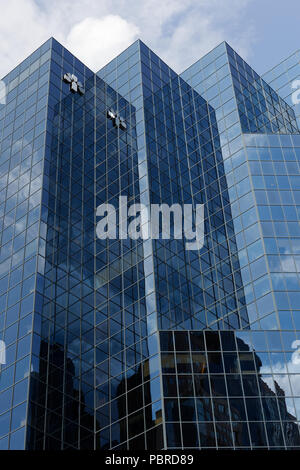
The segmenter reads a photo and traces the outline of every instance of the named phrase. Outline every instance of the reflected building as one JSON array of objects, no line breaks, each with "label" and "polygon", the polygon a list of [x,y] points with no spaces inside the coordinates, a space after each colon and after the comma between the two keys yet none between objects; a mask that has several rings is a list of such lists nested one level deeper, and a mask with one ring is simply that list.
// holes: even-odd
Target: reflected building
[{"label": "reflected building", "polygon": [[287,447],[296,448],[300,445],[300,438],[296,415],[291,414],[285,392],[274,379],[273,390],[269,386],[272,376],[263,376],[261,372],[263,365],[260,355],[264,358],[265,353],[256,352],[255,348],[241,338],[250,338],[249,334],[230,332],[207,332],[193,331],[187,332],[165,331],[160,333],[164,397],[166,418],[169,440],[168,447],[173,448],[187,447],[192,448],[240,448],[248,449],[252,447],[263,448],[267,447],[284,448],[286,442]]},{"label": "reflected building", "polygon": [[[300,390],[298,354],[300,323],[300,234],[299,217],[300,195],[300,135],[294,108],[224,42],[179,76],[139,40],[95,74],[52,38],[3,79],[7,92],[6,104],[0,104],[0,295],[0,340],[5,341],[7,360],[0,373],[0,449],[58,450],[63,449],[131,450],[188,449],[299,449]],[[204,244],[200,250],[187,250],[183,239],[134,240],[125,236],[101,239],[96,236],[98,206],[107,203],[119,208],[119,196],[126,196],[129,204],[181,204],[204,205]]]},{"label": "reflected building", "polygon": [[76,367],[69,357],[65,362],[65,352],[59,344],[52,344],[42,341],[40,352],[40,368],[38,372],[31,375],[31,411],[29,419],[35,425],[30,428],[29,442],[28,447],[33,449],[60,450],[61,434],[67,447],[73,447],[77,445],[80,431],[82,449],[89,449],[93,448],[94,409],[86,406],[84,392],[77,386],[75,377]]}]

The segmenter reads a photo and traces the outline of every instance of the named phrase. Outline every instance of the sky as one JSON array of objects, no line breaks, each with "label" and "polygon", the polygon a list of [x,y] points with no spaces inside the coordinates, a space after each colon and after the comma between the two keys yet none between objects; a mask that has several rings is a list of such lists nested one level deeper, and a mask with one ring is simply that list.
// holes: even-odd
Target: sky
[{"label": "sky", "polygon": [[300,20],[300,0],[110,0],[0,0],[0,77],[4,76],[50,37],[54,37],[94,71],[98,70],[138,38],[142,40],[177,72],[181,72],[225,39],[259,74],[263,73],[300,48],[299,24]]}]

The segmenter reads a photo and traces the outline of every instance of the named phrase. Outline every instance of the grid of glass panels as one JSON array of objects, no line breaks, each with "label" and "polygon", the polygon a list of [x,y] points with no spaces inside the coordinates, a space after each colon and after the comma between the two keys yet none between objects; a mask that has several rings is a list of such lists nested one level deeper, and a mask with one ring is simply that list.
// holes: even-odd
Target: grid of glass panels
[{"label": "grid of glass panels", "polygon": [[298,128],[293,109],[226,43],[224,42],[183,72],[181,76],[202,96],[216,109],[218,124],[222,142],[222,133],[227,129],[229,138],[241,131],[245,133],[298,133]]},{"label": "grid of glass panels", "polygon": [[[142,240],[96,240],[96,273],[95,280],[97,311],[96,324],[96,418],[97,424],[96,447],[100,449],[145,449],[154,440],[161,438],[161,414],[160,387],[156,336],[148,337],[151,333],[148,328],[147,313],[151,311],[150,307],[152,290],[147,289],[149,282],[144,267],[144,249]],[[116,109],[125,120],[127,125],[127,132],[116,128],[111,121],[101,122],[101,115],[97,126],[96,169],[96,205],[107,202],[119,207],[119,196],[127,197],[128,205],[140,202],[140,194],[138,159],[136,137],[136,109],[107,85],[103,91],[106,97],[106,106]]]},{"label": "grid of glass panels", "polygon": [[[279,327],[276,314],[276,301],[273,296],[268,271],[268,261],[264,250],[263,235],[260,218],[260,210],[257,206],[255,195],[256,178],[251,177],[253,163],[248,163],[250,157],[245,147],[246,135],[242,136],[239,123],[234,124],[224,116],[228,111],[224,100],[218,102],[213,98],[209,103],[219,105],[216,111],[217,120],[222,146],[222,152],[236,239],[246,302],[248,317],[254,328],[257,321],[261,328]],[[218,70],[211,75],[219,86],[228,86],[231,73],[229,64],[227,68],[228,80],[224,82],[219,75],[217,64],[220,57],[228,56],[231,62],[233,57],[237,57],[225,43],[223,43],[185,72],[183,76],[193,77],[188,80],[195,84],[205,69]],[[285,144],[290,137],[282,135],[276,140],[280,139],[278,146],[289,146],[294,144]],[[274,159],[274,167],[277,166],[277,153],[275,148],[269,155],[270,160]],[[239,120],[238,111],[232,111],[233,121]],[[247,142],[255,142],[255,138],[252,134]],[[267,173],[266,180],[274,177]],[[265,168],[272,163],[264,163]],[[251,151],[257,155],[255,148]],[[202,83],[209,83],[208,79]],[[244,70],[248,67],[244,64]],[[235,101],[232,99],[232,107]],[[250,72],[254,76],[255,72]],[[290,152],[287,148],[285,152]]]},{"label": "grid of glass panels", "polygon": [[300,104],[292,101],[293,93],[296,93],[296,99],[299,100],[299,83],[296,82],[300,80],[300,52],[296,50],[296,52],[262,75],[263,79],[279,94],[281,98],[285,100],[294,110],[298,125],[300,124]]},{"label": "grid of glass panels", "polygon": [[[151,202],[157,204],[196,204],[205,204],[205,245],[201,251],[187,252],[185,248],[186,240],[161,240],[153,242],[158,319],[159,328],[204,328],[211,325],[216,329],[245,327],[248,323],[244,302],[241,277],[238,262],[234,257],[236,247],[222,156],[214,111],[193,89],[182,80],[177,77],[165,86],[161,80],[162,89],[145,98],[145,117],[150,193]],[[152,71],[152,76],[159,77],[162,71],[157,58],[149,50],[142,53],[141,59]]]},{"label": "grid of glass panels", "polygon": [[[274,314],[266,318],[270,328],[300,329],[300,314],[299,253],[300,231],[299,222],[300,200],[300,143],[299,136],[291,135],[247,135],[245,139],[248,159],[263,239],[263,246],[256,242],[247,248],[248,258],[254,250],[266,253],[267,272],[260,279],[258,284],[248,291],[249,297],[246,302],[251,305],[251,299],[257,290],[268,292],[272,288],[278,317]],[[262,318],[265,313],[262,309],[253,309],[250,314],[252,323]],[[269,298],[269,305],[274,302]]]},{"label": "grid of glass panels", "polygon": [[[40,261],[40,271],[43,275],[36,289],[41,293],[38,310],[35,315],[35,332],[33,340],[29,424],[27,436],[27,448],[38,450],[43,449],[94,448],[94,364],[93,360],[94,348],[93,335],[94,331],[93,274],[94,247],[93,240],[94,216],[94,125],[94,96],[92,92],[94,74],[53,39],[52,44],[48,109],[48,133],[42,203],[40,243],[43,248]],[[63,75],[70,72],[75,74],[87,87],[85,96],[71,95],[69,86],[63,83]]]},{"label": "grid of glass panels", "polygon": [[[137,125],[137,130],[145,127],[147,163],[147,172],[141,173],[143,186],[141,196],[147,192],[148,202],[159,203],[193,202],[200,203],[205,199],[209,200],[211,221],[207,218],[207,232],[212,232],[209,248],[216,246],[214,256],[210,259],[207,247],[202,255],[202,269],[207,272],[204,284],[193,274],[201,262],[197,255],[191,256],[191,267],[184,274],[182,268],[188,261],[183,249],[183,244],[175,241],[171,244],[165,241],[156,242],[154,258],[157,300],[160,317],[159,323],[173,324],[190,325],[193,314],[195,323],[203,326],[214,323],[226,316],[226,310],[232,313],[232,326],[247,325],[247,318],[243,303],[243,296],[238,264],[234,259],[232,268],[229,251],[233,252],[235,243],[232,225],[230,221],[230,210],[219,143],[217,135],[216,120],[213,110],[207,107],[206,102],[176,75],[163,61],[140,41],[141,79],[144,102],[145,121]],[[127,54],[130,48],[98,73],[113,85],[118,86],[117,78],[120,73],[124,74],[124,64],[128,63]],[[163,272],[163,265],[169,265],[169,271],[173,274],[177,289],[173,286],[167,287],[169,277]],[[227,275],[227,277],[213,293],[212,281]],[[222,223],[221,206],[229,213]],[[212,263],[216,263],[215,272],[207,271]],[[194,276],[194,295],[189,286]],[[207,186],[207,193],[199,191],[199,186],[203,187]],[[205,296],[210,309],[205,313]],[[226,241],[226,238],[232,238],[230,248]],[[240,317],[233,311],[241,308]],[[178,290],[178,282],[182,284],[182,289]],[[201,166],[201,156],[206,158]],[[210,223],[215,225],[214,229],[209,228]],[[215,296],[221,300],[216,304]],[[184,108],[184,120],[181,112]],[[190,167],[193,173],[189,177]],[[197,128],[193,121],[197,121]],[[164,246],[169,246],[165,251]],[[218,187],[223,184],[223,188]]]},{"label": "grid of glass panels", "polygon": [[290,106],[230,47],[226,44],[233,85],[239,112],[242,130],[245,133],[251,132],[266,133],[298,133],[298,128],[294,112]]},{"label": "grid of glass panels", "polygon": [[[148,336],[146,316],[146,304],[152,301],[146,297],[143,263],[143,245],[135,241],[96,240],[96,207],[102,203],[118,203],[119,192],[131,199],[138,196],[138,165],[136,147],[135,112],[133,107],[57,43],[53,42],[50,82],[48,160],[43,199],[41,242],[44,248],[44,258],[41,262],[44,277],[38,288],[42,295],[38,313],[35,317],[37,325],[32,356],[30,423],[26,445],[32,449],[104,449],[121,445],[127,447],[161,447],[161,411],[160,392],[157,362],[157,340]],[[68,85],[63,83],[62,76],[67,72],[74,73],[85,85],[85,96],[71,95]],[[110,107],[116,110],[126,119],[127,132],[117,129],[107,117],[107,111]],[[132,395],[141,396],[141,400],[132,400]]]},{"label": "grid of glass panels", "polygon": [[[126,336],[128,364],[126,373],[127,381],[127,393],[133,388],[132,394],[127,394],[128,421],[122,419],[126,413],[125,377],[121,375],[113,378],[112,398],[116,398],[111,404],[110,417],[114,425],[103,432],[103,448],[129,449],[162,448],[164,445],[162,433],[162,418],[161,387],[157,338],[155,334],[157,330],[157,320],[154,284],[153,255],[151,240],[137,243],[138,254],[137,261],[133,260],[125,253],[117,265],[119,270],[138,262],[139,273],[137,277],[134,267],[131,283],[138,280],[140,284],[135,284],[125,291],[135,301],[140,294],[140,311],[136,302],[132,305],[125,306],[124,321],[128,328]],[[129,194],[128,202],[140,202],[148,207],[150,202],[145,133],[142,76],[142,68],[140,60],[140,48],[141,42],[137,41],[97,74],[134,106],[135,112],[136,135],[134,168],[137,184],[134,191]],[[126,195],[126,188],[121,186],[117,188],[117,195]],[[116,357],[116,371],[120,370],[120,357]],[[116,334],[116,348],[120,351],[119,338]],[[133,395],[138,397],[135,405],[132,399]],[[116,411],[117,407],[121,407],[119,412]],[[134,414],[132,406],[136,406]]]},{"label": "grid of glass panels", "polygon": [[300,445],[300,435],[297,420],[300,419],[299,377],[300,368],[290,361],[286,362],[286,356],[293,353],[291,345],[297,337],[294,331],[242,331],[204,331],[174,331],[162,331],[160,335],[161,358],[163,379],[164,408],[168,449],[198,448],[202,449],[221,448],[242,449],[298,449]]},{"label": "grid of glass panels", "polygon": [[[248,133],[251,127],[242,125],[244,118],[241,114],[241,96],[235,91],[239,108],[231,113],[233,120],[227,119],[229,111],[220,96],[215,98],[212,93],[209,103],[217,105],[216,113],[222,146],[225,172],[232,211],[239,258],[249,321],[252,329],[273,330],[277,332],[284,329],[293,330],[290,337],[297,338],[299,327],[298,321],[299,287],[297,269],[297,252],[299,220],[297,205],[298,197],[299,160],[298,153],[298,135],[285,135],[287,128],[276,129],[271,120],[266,128],[257,128],[255,120],[252,128],[255,133],[250,135],[245,134],[239,135],[241,131]],[[189,81],[199,82],[199,78],[205,69],[213,70],[226,45],[221,45],[189,69],[184,75],[189,74]],[[286,352],[277,358],[273,370],[284,372],[297,370],[291,358],[297,344],[292,341],[284,346]],[[218,76],[219,70],[211,75],[218,85],[229,86],[229,79],[232,72],[233,85],[237,78],[242,79],[231,66],[226,70],[228,81]],[[226,46],[230,63],[235,56],[236,66],[254,77],[255,73],[249,70],[246,65]],[[245,93],[244,101],[249,98],[249,85],[240,79],[240,92]],[[260,135],[257,131],[267,133],[267,128],[283,135]],[[289,431],[283,426],[285,437]],[[240,131],[239,124],[233,124],[240,119],[241,123]],[[208,78],[201,82],[209,85]],[[280,118],[281,122],[286,115],[282,113]],[[242,89],[246,84],[246,90]],[[289,109],[288,114],[292,117]]]},{"label": "grid of glass panels", "polygon": [[1,244],[0,261],[0,338],[6,343],[6,364],[1,366],[0,379],[0,449],[23,449],[25,445],[25,435],[28,416],[28,400],[33,334],[33,314],[38,297],[35,293],[35,285],[40,282],[40,277],[37,273],[37,261],[43,249],[39,242],[39,232],[45,148],[51,41],[48,41],[3,79],[6,86],[6,104],[0,104],[0,181],[0,240]]}]

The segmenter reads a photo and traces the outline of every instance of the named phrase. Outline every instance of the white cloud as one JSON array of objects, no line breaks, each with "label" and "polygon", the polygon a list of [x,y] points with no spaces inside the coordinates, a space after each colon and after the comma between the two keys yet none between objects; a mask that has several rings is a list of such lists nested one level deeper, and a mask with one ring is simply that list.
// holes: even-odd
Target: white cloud
[{"label": "white cloud", "polygon": [[44,41],[43,27],[44,19],[43,14],[39,14],[38,8],[33,0],[24,0],[21,2],[18,0],[11,0],[1,5],[0,28],[0,70],[1,76],[8,72],[14,66],[28,55]]},{"label": "white cloud", "polygon": [[140,32],[138,27],[117,15],[109,15],[102,18],[96,18],[90,17],[73,26],[66,39],[66,47],[88,66],[94,70],[98,70],[116,56],[137,39]]},{"label": "white cloud", "polygon": [[2,0],[0,22],[0,77],[5,74],[52,35],[66,46],[95,71],[125,48],[139,36],[150,47],[179,72],[191,64],[223,40],[227,40],[231,45],[244,55],[249,56],[255,36],[253,26],[246,17],[248,4],[254,0],[201,0],[196,1],[192,0],[145,0],[138,2],[134,0],[109,0],[51,0],[11,0],[7,3]]},{"label": "white cloud", "polygon": [[[284,392],[286,396],[299,396],[300,392],[300,367],[299,363],[291,358],[287,360],[287,363],[278,361],[272,365],[272,369],[268,366],[262,366],[259,373],[264,375],[263,379],[271,389],[275,392],[273,384],[272,372],[275,381]],[[287,397],[286,402],[288,410],[293,416],[295,413],[293,401],[288,398]],[[296,404],[296,410],[298,415],[298,419],[300,418],[300,414],[299,401]],[[288,375],[287,372],[290,374],[296,374],[294,375]]]},{"label": "white cloud", "polygon": [[252,44],[255,37],[253,34],[253,26],[249,21],[246,27],[241,28],[243,21],[243,15],[250,0],[227,0],[226,2],[217,0],[202,0],[199,2],[188,2],[190,5],[177,16],[174,17],[174,28],[170,27],[170,32],[169,37],[162,41],[160,48],[161,55],[176,71],[180,72],[200,58],[220,43],[225,40],[230,43],[235,50],[247,58],[250,54]]}]

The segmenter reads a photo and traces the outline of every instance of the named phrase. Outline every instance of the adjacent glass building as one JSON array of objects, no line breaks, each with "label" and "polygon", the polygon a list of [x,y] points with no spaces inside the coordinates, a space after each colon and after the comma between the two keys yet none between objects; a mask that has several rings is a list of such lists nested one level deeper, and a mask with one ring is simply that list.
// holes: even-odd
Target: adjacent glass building
[{"label": "adjacent glass building", "polygon": [[[67,449],[127,450],[192,449],[300,449],[300,167],[300,143],[299,116],[276,81],[276,69],[262,78],[224,42],[179,76],[139,40],[95,74],[53,39],[49,40],[2,80],[6,86],[6,104],[0,104],[0,338],[6,344],[6,362],[0,369],[0,449],[62,450]],[[119,196],[126,196],[129,204],[204,204],[204,246],[198,251],[187,251],[182,239],[134,240],[123,236],[102,240],[96,237],[97,206],[107,203],[119,207]]]}]

